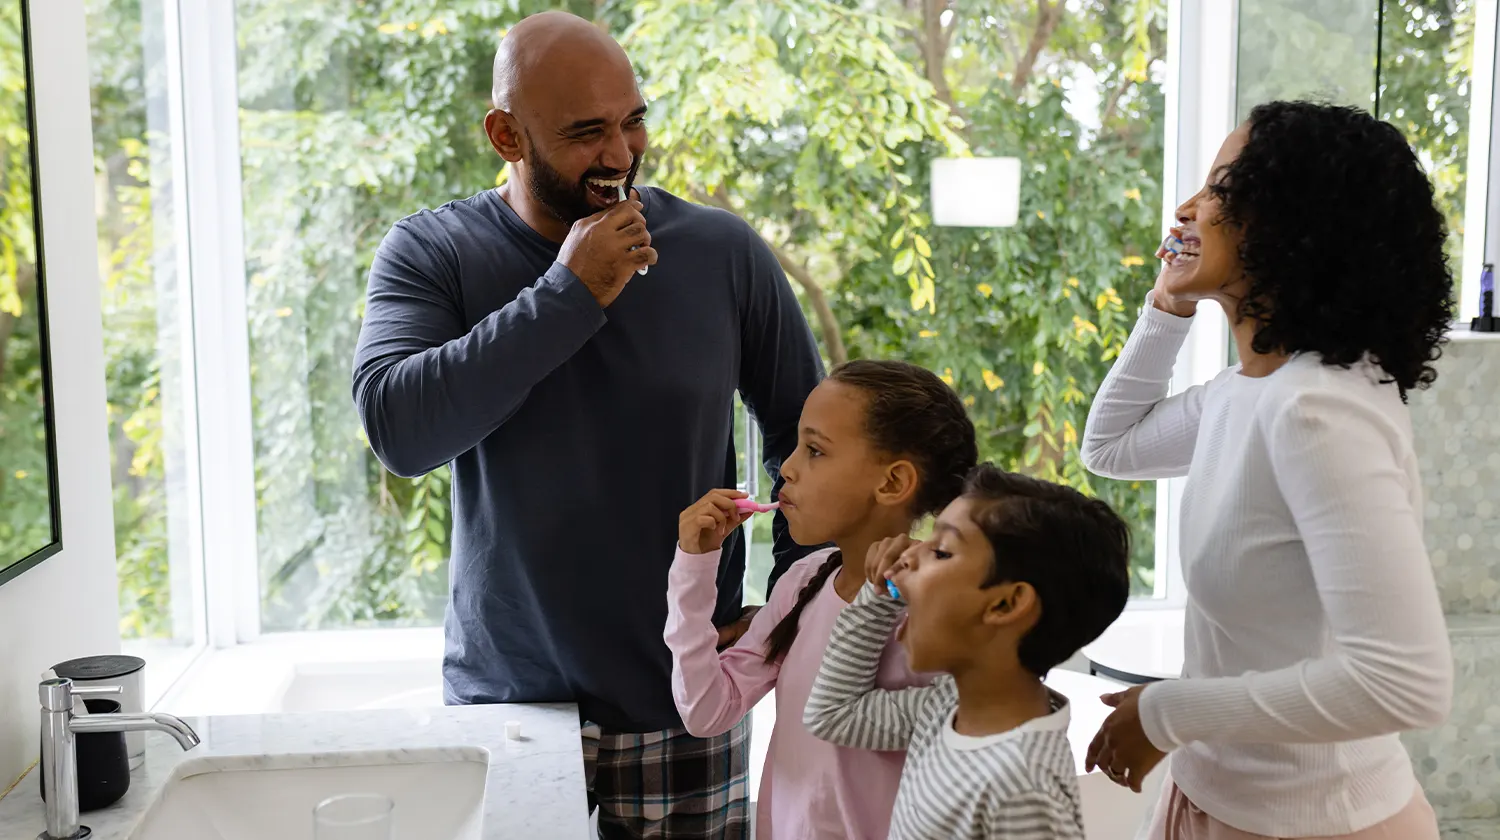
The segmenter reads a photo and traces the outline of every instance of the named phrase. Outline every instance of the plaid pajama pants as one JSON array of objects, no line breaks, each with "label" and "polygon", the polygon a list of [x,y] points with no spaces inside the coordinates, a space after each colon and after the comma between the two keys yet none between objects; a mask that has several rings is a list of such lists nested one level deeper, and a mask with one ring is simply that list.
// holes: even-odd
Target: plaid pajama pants
[{"label": "plaid pajama pants", "polygon": [[696,738],[679,729],[637,734],[601,732],[598,726],[586,723],[583,729],[583,746],[590,810],[597,806],[600,840],[748,840],[750,823],[748,781],[750,742],[750,720],[748,716],[727,733],[713,738]]}]

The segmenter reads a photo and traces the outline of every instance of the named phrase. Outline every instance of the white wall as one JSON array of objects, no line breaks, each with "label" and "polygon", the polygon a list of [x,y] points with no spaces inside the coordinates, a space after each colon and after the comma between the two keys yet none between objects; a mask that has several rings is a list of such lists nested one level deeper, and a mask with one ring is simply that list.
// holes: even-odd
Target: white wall
[{"label": "white wall", "polygon": [[[118,652],[119,642],[115,562],[105,408],[104,371],[94,208],[90,101],[83,0],[30,0],[35,88],[32,96],[37,112],[45,287],[48,306],[64,550],[0,587],[0,791],[30,766],[38,754],[38,701],[36,685],[40,672],[58,662],[78,656]],[[35,795],[22,789],[15,795]]]}]

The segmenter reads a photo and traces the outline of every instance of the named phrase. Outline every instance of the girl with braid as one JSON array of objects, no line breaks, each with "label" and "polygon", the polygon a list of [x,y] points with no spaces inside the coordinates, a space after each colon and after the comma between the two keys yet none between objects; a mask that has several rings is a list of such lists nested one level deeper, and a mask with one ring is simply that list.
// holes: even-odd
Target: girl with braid
[{"label": "girl with braid", "polygon": [[[942,509],[962,492],[964,477],[977,461],[975,430],[959,397],[932,372],[901,361],[852,361],[835,369],[808,397],[799,424],[798,448],[782,467],[784,485],[779,500],[793,538],[801,545],[833,545],[801,560],[782,576],[744,636],[733,646],[718,653],[712,615],[716,599],[719,548],[728,534],[750,517],[734,505],[743,492],[716,489],[681,514],[677,555],[669,575],[669,614],[664,636],[673,656],[672,688],[675,702],[689,733],[701,738],[729,730],[775,687],[777,712],[757,806],[757,837],[783,840],[886,837],[906,753],[848,749],[817,740],[803,726],[803,711],[836,618],[862,587],[868,549],[886,538],[909,535],[921,519]],[[902,646],[887,638],[878,672],[877,687],[894,689],[927,684],[929,678],[910,672]]]}]

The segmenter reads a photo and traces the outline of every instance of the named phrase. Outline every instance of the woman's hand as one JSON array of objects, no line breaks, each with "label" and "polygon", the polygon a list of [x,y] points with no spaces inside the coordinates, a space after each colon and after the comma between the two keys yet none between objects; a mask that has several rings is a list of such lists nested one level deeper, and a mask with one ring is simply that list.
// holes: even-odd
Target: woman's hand
[{"label": "woman's hand", "polygon": [[1139,793],[1146,776],[1165,758],[1166,754],[1151,744],[1144,731],[1139,714],[1139,698],[1145,686],[1135,686],[1123,692],[1102,696],[1101,701],[1115,709],[1105,721],[1091,743],[1087,752],[1085,770],[1090,773],[1096,765],[1104,770],[1110,779]]},{"label": "woman's hand", "polygon": [[884,539],[872,545],[867,552],[865,570],[867,581],[883,589],[889,571],[897,566],[905,552],[921,543],[907,535]]},{"label": "woman's hand", "polygon": [[[1196,313],[1197,300],[1189,300],[1176,297],[1168,290],[1173,280],[1192,271],[1192,264],[1179,265],[1177,254],[1167,250],[1164,243],[1156,251],[1156,259],[1164,261],[1152,293],[1152,301],[1155,308],[1178,317],[1191,317]],[[1173,236],[1181,236],[1180,232],[1174,229]]]},{"label": "woman's hand", "polygon": [[729,533],[751,517],[753,513],[738,511],[734,500],[746,498],[746,494],[737,490],[717,489],[709,492],[699,501],[682,512],[679,521],[679,546],[684,553],[692,555],[701,555],[720,549],[724,540]]}]

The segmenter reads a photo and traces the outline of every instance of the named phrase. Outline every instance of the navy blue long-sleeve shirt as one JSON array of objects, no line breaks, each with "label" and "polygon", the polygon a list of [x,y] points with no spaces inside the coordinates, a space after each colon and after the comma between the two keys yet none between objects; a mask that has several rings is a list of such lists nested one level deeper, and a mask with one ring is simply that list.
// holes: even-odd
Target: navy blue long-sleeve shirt
[{"label": "navy blue long-sleeve shirt", "polygon": [[[663,641],[667,582],[681,510],[711,489],[737,484],[732,401],[737,389],[763,431],[766,469],[774,477],[794,446],[802,403],[824,373],[815,342],[789,285],[769,248],[746,223],[725,211],[694,205],[657,188],[638,190],[660,263],[631,281],[609,309],[602,309],[577,277],[556,261],[560,247],[533,231],[493,190],[403,219],[384,238],[370,270],[367,307],[354,363],[353,396],[372,450],[396,475],[417,476],[451,462],[454,523],[444,665],[445,699],[450,703],[577,702],[584,718],[614,731],[652,731],[681,725],[670,692],[670,657]],[[715,620],[727,624],[739,615],[746,554],[737,534],[725,545]],[[793,544],[778,513],[775,525],[776,576],[808,550]]]}]

